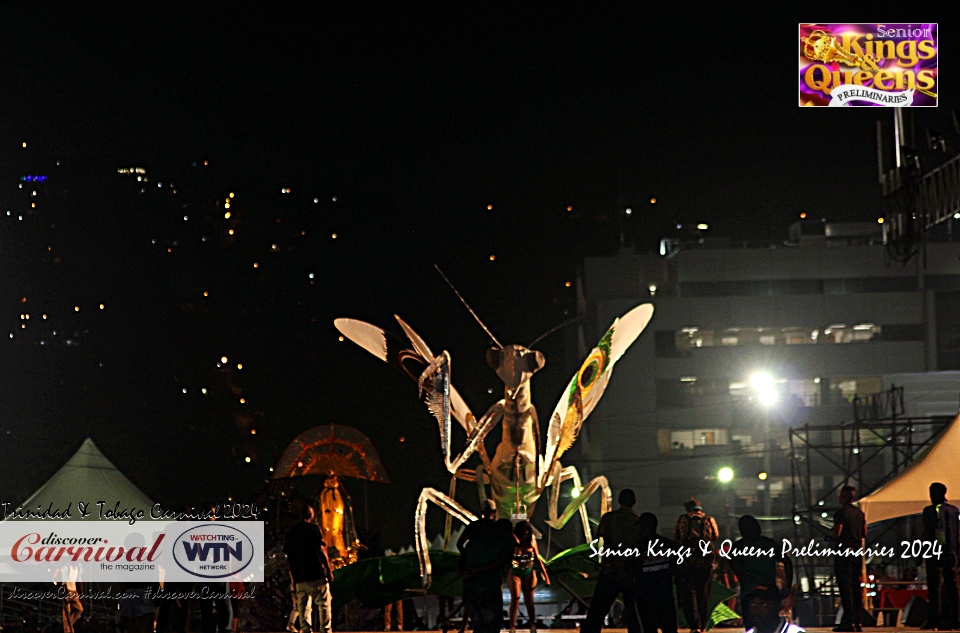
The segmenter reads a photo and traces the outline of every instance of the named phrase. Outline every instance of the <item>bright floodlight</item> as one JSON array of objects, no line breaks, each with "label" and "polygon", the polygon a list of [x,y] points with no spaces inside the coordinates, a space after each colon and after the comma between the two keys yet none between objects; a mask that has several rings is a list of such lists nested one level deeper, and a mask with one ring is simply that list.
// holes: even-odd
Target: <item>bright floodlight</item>
[{"label": "bright floodlight", "polygon": [[778,396],[774,379],[770,374],[763,372],[757,372],[750,376],[750,384],[754,391],[759,402],[766,406],[773,405],[777,400]]},{"label": "bright floodlight", "polygon": [[734,477],[734,471],[728,467],[724,467],[719,470],[717,475],[718,479],[721,483],[729,483]]}]

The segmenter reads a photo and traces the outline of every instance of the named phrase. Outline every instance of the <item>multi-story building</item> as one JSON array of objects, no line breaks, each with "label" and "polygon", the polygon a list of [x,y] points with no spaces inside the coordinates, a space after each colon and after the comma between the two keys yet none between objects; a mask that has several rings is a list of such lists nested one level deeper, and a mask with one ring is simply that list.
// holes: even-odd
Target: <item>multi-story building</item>
[{"label": "multi-story building", "polygon": [[[718,239],[663,240],[659,254],[639,255],[626,250],[613,257],[587,258],[580,279],[580,310],[589,316],[582,341],[590,341],[598,330],[639,302],[650,301],[657,308],[648,329],[619,362],[605,397],[586,425],[581,458],[590,475],[606,474],[614,488],[636,488],[641,509],[655,512],[669,525],[688,497],[697,496],[715,517],[732,517],[746,512],[770,518],[774,532],[792,530],[788,429],[805,425],[837,424],[852,418],[852,398],[906,384],[908,415],[955,415],[960,384],[960,350],[960,246],[940,236],[904,265],[886,258],[880,224],[807,222],[792,224],[788,241],[755,248]],[[733,470],[733,480],[724,483],[718,473],[723,466]]]}]

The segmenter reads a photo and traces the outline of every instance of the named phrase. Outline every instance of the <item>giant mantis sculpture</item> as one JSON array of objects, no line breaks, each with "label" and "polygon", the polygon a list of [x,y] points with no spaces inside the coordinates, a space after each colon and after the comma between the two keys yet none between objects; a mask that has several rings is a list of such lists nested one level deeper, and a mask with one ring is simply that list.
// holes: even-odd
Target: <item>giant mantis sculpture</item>
[{"label": "giant mantis sculpture", "polygon": [[[579,511],[586,541],[593,540],[585,503],[596,490],[601,490],[601,513],[609,510],[612,496],[606,478],[599,475],[583,486],[576,466],[561,466],[559,459],[575,441],[585,419],[595,407],[607,386],[614,365],[644,329],[654,313],[652,304],[639,305],[614,321],[568,384],[550,419],[542,456],[538,416],[530,398],[530,379],[546,362],[542,353],[520,345],[501,345],[460,296],[461,300],[492,339],[494,346],[485,357],[504,384],[504,397],[477,420],[450,381],[451,356],[445,351],[435,356],[420,336],[398,316],[394,316],[408,339],[406,344],[373,325],[353,319],[335,319],[335,326],[343,335],[382,360],[395,365],[418,383],[430,411],[439,421],[441,450],[447,470],[452,474],[449,495],[429,487],[421,492],[415,514],[415,536],[423,585],[429,588],[432,572],[425,529],[426,509],[431,502],[447,512],[447,535],[451,516],[469,524],[477,517],[453,499],[457,479],[477,483],[481,502],[487,498],[487,485],[501,517],[527,519],[547,487],[551,487],[548,526],[560,529]],[[451,458],[451,416],[467,433],[466,445],[458,456]],[[502,424],[502,436],[492,460],[482,442],[497,424]],[[558,512],[560,485],[568,480],[574,485],[574,495],[562,513]],[[465,462],[476,453],[482,462],[474,469],[464,468]],[[418,375],[410,369],[410,364],[422,369]]]}]

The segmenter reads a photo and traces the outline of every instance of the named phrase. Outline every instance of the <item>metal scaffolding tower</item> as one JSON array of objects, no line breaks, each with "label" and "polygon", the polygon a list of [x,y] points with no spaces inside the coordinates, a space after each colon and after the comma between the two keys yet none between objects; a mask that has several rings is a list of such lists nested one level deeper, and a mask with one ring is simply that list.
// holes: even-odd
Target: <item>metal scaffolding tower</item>
[{"label": "metal scaffolding tower", "polygon": [[[887,391],[856,398],[852,402],[853,420],[836,425],[807,425],[790,429],[791,477],[795,542],[805,544],[812,541],[825,545],[833,522],[832,513],[838,506],[836,499],[840,488],[845,485],[853,485],[862,497],[899,475],[926,448],[934,444],[953,417],[904,417],[903,387],[892,387]],[[815,605],[813,611],[821,626],[831,623],[838,595],[833,580],[832,559],[824,557],[806,557],[794,561],[797,575],[801,580],[800,595]],[[868,534],[868,544],[879,542],[895,530],[910,531],[909,522],[894,520]]]}]

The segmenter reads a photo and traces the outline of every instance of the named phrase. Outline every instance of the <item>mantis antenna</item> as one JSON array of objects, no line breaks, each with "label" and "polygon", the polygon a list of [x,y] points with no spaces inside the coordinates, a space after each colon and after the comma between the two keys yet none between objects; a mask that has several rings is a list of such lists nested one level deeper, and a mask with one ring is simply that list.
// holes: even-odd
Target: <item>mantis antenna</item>
[{"label": "mantis antenna", "polygon": [[534,345],[551,334],[567,326],[585,318],[596,314],[595,310],[594,312],[586,313],[563,322],[546,331],[538,337],[527,346],[531,350]]},{"label": "mantis antenna", "polygon": [[445,281],[452,289],[463,304],[478,323],[488,335],[496,346],[502,349],[503,345],[499,342],[493,334],[481,320],[448,278],[443,272],[438,265],[434,264],[435,268]]}]

